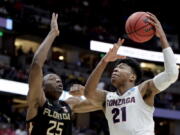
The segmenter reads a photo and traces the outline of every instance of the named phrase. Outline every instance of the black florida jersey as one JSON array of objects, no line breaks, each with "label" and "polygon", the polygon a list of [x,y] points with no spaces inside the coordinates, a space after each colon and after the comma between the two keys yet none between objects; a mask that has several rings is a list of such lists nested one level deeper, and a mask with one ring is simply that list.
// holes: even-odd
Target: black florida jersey
[{"label": "black florida jersey", "polygon": [[29,135],[71,135],[72,133],[72,127],[71,114],[71,110],[68,104],[63,101],[59,101],[59,105],[55,106],[50,103],[47,100],[43,106],[38,108],[38,114],[32,119],[28,121],[27,122],[27,126]]}]

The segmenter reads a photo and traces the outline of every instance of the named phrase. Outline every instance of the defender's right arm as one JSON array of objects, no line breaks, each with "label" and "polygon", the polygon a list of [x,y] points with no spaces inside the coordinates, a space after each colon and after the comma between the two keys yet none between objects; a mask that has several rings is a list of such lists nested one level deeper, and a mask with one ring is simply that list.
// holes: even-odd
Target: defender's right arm
[{"label": "defender's right arm", "polygon": [[27,99],[28,106],[27,115],[26,119],[29,120],[36,116],[38,107],[44,105],[44,104],[46,100],[44,92],[42,87],[43,79],[42,66],[43,68],[44,63],[47,58],[48,52],[54,40],[59,34],[59,32],[57,22],[58,15],[53,13],[51,21],[51,29],[49,33],[45,39],[35,53],[31,66],[30,70],[29,79],[29,89]]}]

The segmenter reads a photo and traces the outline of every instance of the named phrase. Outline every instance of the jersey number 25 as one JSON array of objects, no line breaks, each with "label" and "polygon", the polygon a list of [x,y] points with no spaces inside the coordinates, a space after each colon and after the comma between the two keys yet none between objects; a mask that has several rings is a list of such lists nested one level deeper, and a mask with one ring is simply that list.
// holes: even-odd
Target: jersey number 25
[{"label": "jersey number 25", "polygon": [[[50,120],[49,123],[50,124],[52,125],[48,128],[47,133],[47,135],[56,135],[61,135],[63,130],[63,129],[60,127],[64,125],[64,123],[55,121],[54,120]],[[55,129],[56,129],[56,133],[54,134],[53,131]]]}]

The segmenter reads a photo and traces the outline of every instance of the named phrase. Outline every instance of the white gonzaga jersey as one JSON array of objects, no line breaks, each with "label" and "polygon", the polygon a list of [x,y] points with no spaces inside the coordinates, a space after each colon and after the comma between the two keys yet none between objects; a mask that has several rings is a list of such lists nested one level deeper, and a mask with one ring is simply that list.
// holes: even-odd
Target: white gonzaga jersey
[{"label": "white gonzaga jersey", "polygon": [[154,122],[153,117],[154,107],[151,107],[146,104],[143,99],[137,86],[132,88],[127,91],[122,95],[118,95],[117,92],[108,92],[107,96],[106,97],[106,104],[105,115],[108,122],[110,133],[110,135],[154,135]]}]

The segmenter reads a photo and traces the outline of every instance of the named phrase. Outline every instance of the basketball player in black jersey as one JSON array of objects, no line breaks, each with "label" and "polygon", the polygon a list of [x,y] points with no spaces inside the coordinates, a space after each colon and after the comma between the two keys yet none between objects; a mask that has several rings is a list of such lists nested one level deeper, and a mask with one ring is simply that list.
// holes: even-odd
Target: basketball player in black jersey
[{"label": "basketball player in black jersey", "polygon": [[51,29],[49,33],[45,39],[35,53],[32,63],[29,76],[29,90],[27,100],[28,104],[27,117],[26,117],[28,128],[28,134],[31,135],[71,135],[72,128],[71,121],[71,111],[76,113],[80,113],[98,110],[101,108],[92,105],[86,100],[80,100],[78,93],[80,94],[85,89],[81,86],[77,85],[73,87],[78,92],[74,92],[76,96],[70,98],[65,101],[59,101],[59,98],[63,90],[63,85],[61,80],[59,76],[55,74],[49,74],[43,77],[42,69],[50,48],[55,38],[59,35],[60,31],[59,31],[57,22],[58,16],[57,14],[53,13],[51,21]]}]

